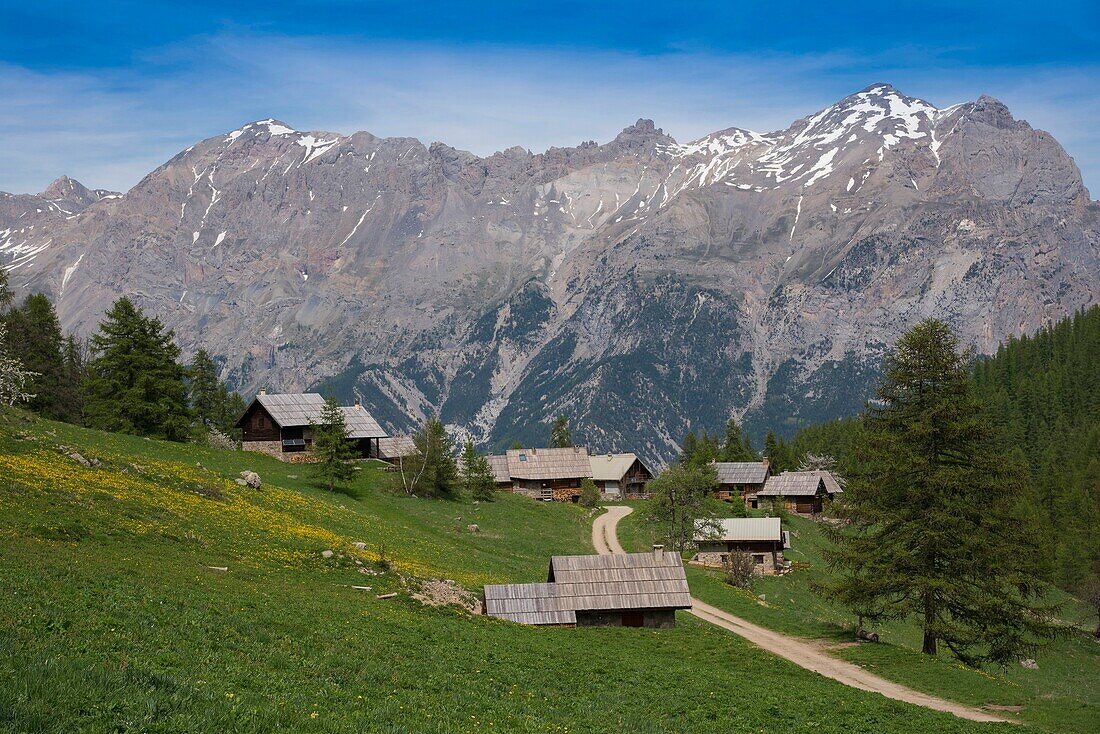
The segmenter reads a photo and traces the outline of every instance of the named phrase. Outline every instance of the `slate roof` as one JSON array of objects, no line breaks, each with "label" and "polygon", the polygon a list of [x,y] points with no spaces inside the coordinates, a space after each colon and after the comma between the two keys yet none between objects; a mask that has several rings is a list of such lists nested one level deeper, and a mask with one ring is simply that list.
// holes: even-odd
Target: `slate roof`
[{"label": "slate roof", "polygon": [[509,476],[513,479],[544,480],[592,477],[592,471],[587,450],[583,447],[568,447],[570,448],[508,449],[507,454]]},{"label": "slate roof", "polygon": [[833,494],[843,491],[837,481],[829,472],[821,471],[794,472],[788,471],[769,477],[764,488],[757,492],[758,496],[813,496],[823,489],[826,493]]},{"label": "slate roof", "polygon": [[772,518],[728,518],[720,520],[719,528],[710,528],[708,532],[699,532],[698,522],[697,527],[696,541],[783,541],[780,518]]},{"label": "slate roof", "polygon": [[762,462],[713,462],[711,466],[715,467],[719,484],[763,484],[768,476],[768,465]]},{"label": "slate roof", "polygon": [[379,450],[381,457],[385,459],[412,456],[418,452],[415,442],[411,436],[401,435],[379,439]]},{"label": "slate roof", "polygon": [[[617,454],[606,454],[590,455],[590,465],[592,478],[597,481],[621,481],[634,462],[640,460],[634,453],[619,453]],[[647,466],[647,471],[652,472]]]},{"label": "slate roof", "polygon": [[576,611],[592,611],[650,609],[686,609],[691,607],[691,599],[681,558],[676,552],[576,556],[554,556],[551,561],[547,583],[490,585],[485,586],[486,614],[527,624],[576,624]]}]

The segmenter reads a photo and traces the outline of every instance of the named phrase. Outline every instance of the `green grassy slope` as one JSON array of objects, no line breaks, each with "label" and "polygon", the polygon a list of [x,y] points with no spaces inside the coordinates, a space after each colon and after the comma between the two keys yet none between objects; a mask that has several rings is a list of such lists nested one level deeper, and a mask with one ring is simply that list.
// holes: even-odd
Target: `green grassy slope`
[{"label": "green grassy slope", "polygon": [[[361,499],[315,490],[302,481],[302,468],[251,455],[104,434],[8,414],[0,424],[0,731],[23,732],[409,732],[515,731],[559,732],[960,732],[1016,729],[974,724],[845,687],[798,668],[683,614],[676,630],[530,628],[464,613],[455,607],[427,608],[408,597],[395,573],[362,574],[354,560],[375,568],[380,545],[395,568],[407,574],[453,578],[473,589],[488,580],[540,580],[551,553],[588,552],[589,520],[580,508],[537,503],[509,495],[482,505],[406,498],[381,492],[377,470],[364,469],[356,485]],[[230,481],[242,469],[255,469],[265,482],[258,492]],[[60,453],[61,444],[104,462],[87,470]],[[482,534],[455,531],[471,521],[481,525]],[[325,548],[343,553],[343,558],[322,559]],[[369,545],[361,554],[350,545],[360,539]]]},{"label": "green grassy slope", "polygon": [[[1084,631],[1094,629],[1084,609],[1066,596],[1063,618],[1082,626],[1037,653],[1038,671],[1015,667],[979,671],[962,666],[945,654],[936,659],[920,654],[921,633],[914,623],[890,623],[874,628],[881,634],[881,644],[853,644],[855,620],[843,609],[821,599],[811,588],[812,581],[826,579],[829,572],[821,555],[827,542],[816,522],[795,516],[785,520],[784,528],[791,531],[791,549],[784,553],[799,569],[787,576],[758,578],[752,591],[733,588],[721,581],[719,572],[689,567],[688,578],[694,596],[762,626],[785,633],[819,640],[833,648],[833,653],[907,686],[966,704],[1022,707],[1020,719],[1046,731],[1089,734],[1100,730],[1100,643]],[[627,550],[646,548],[653,540],[635,513],[621,521],[619,536]]]}]

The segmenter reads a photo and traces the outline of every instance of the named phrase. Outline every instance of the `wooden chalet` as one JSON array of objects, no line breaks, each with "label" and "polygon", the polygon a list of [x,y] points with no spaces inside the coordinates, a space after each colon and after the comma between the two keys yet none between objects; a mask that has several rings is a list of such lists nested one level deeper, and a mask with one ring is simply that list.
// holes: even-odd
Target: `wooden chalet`
[{"label": "wooden chalet", "polygon": [[669,628],[675,626],[675,610],[691,608],[692,603],[680,554],[664,551],[662,546],[655,546],[653,552],[609,555],[553,556],[546,583],[491,585],[485,587],[486,613],[491,616],[531,625],[588,626],[611,626]]},{"label": "wooden chalet", "polygon": [[719,485],[716,495],[719,499],[730,501],[735,499],[744,501],[747,507],[757,508],[756,496],[759,490],[763,488],[769,475],[769,466],[768,459],[757,462],[712,462],[711,466],[715,469]]},{"label": "wooden chalet", "polygon": [[843,492],[842,487],[830,471],[810,471],[796,472],[788,471],[769,477],[764,487],[756,494],[759,504],[769,503],[773,506],[780,503],[788,510],[802,515],[811,515],[820,513],[827,502]]},{"label": "wooden chalet", "polygon": [[[315,393],[293,394],[269,394],[261,390],[235,424],[242,432],[242,449],[267,454],[286,461],[308,461],[313,440],[312,425],[320,423],[325,402],[321,395]],[[341,407],[348,430],[350,440],[361,458],[371,458],[379,455],[378,441],[388,436],[372,416],[357,400],[355,405]]]},{"label": "wooden chalet", "polygon": [[499,455],[491,455],[487,456],[492,471],[494,476],[494,480],[498,489],[506,489],[510,491],[513,489],[513,482],[510,474],[508,456],[504,454]]},{"label": "wooden chalet", "polygon": [[[509,449],[506,454],[508,476],[514,492],[542,500],[576,502],[579,497],[581,480],[593,476],[587,450],[583,447],[567,447],[569,448]],[[490,464],[494,466],[494,460],[490,457]]]},{"label": "wooden chalet", "polygon": [[699,522],[695,541],[698,551],[692,562],[707,566],[723,566],[731,554],[738,552],[751,554],[756,574],[775,574],[785,566],[783,550],[789,546],[789,535],[782,530],[780,518],[723,518],[716,527]]},{"label": "wooden chalet", "polygon": [[654,476],[652,470],[638,457],[632,453],[609,453],[590,456],[591,475],[594,482],[600,489],[604,499],[639,499],[646,496],[646,485]]}]

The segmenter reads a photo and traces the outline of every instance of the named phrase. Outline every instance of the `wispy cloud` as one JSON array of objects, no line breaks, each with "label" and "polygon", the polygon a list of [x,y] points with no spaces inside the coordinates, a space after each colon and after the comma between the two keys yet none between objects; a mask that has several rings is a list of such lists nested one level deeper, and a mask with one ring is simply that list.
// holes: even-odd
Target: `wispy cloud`
[{"label": "wispy cloud", "polygon": [[[146,52],[135,65],[86,73],[32,71],[15,65],[0,65],[0,190],[36,191],[64,172],[92,186],[125,189],[180,150],[200,139],[222,133],[250,120],[274,116],[300,128],[349,132],[364,129],[379,135],[418,137],[426,142],[439,140],[483,155],[515,144],[535,150],[609,138],[639,117],[650,117],[681,141],[730,126],[774,130],[874,81],[890,81],[906,92],[943,106],[987,93],[1004,100],[1017,115],[1054,134],[1077,159],[1093,189],[1100,188],[1100,135],[1092,125],[1100,109],[1100,69],[1047,67],[959,69],[949,66],[950,49],[905,49],[905,53],[734,54],[684,50],[654,55],[545,47],[519,49],[499,46],[458,47],[407,43],[366,44],[335,40],[224,32]],[[920,64],[897,63],[917,57]]]}]

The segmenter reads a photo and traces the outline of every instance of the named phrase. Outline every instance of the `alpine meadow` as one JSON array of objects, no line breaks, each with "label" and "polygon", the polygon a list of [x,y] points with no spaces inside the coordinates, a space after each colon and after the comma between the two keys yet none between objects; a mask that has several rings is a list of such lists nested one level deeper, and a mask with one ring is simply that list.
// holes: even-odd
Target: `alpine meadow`
[{"label": "alpine meadow", "polygon": [[1096,734],[1100,723],[1100,204],[1090,193],[1100,181],[1098,7],[1076,0],[1026,7],[976,0],[910,11],[859,3],[773,7],[737,2],[598,2],[581,18],[569,8],[528,3],[444,3],[81,3],[12,6],[0,33],[0,573],[0,734],[449,733],[813,734]]}]

